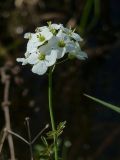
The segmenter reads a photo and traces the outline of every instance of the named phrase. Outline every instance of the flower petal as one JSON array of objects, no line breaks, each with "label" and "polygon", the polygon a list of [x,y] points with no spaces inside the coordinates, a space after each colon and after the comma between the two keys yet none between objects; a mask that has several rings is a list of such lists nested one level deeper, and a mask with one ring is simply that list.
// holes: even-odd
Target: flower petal
[{"label": "flower petal", "polygon": [[36,34],[32,34],[32,35],[27,44],[27,52],[31,53],[36,52],[37,48],[45,42],[43,41],[41,42],[37,36],[39,35],[37,32]]},{"label": "flower petal", "polygon": [[58,38],[55,36],[53,36],[48,42],[48,46],[52,48],[56,48],[57,42],[58,42]]},{"label": "flower petal", "polygon": [[28,63],[31,64],[37,64],[35,63],[39,62],[38,55],[36,53],[32,53],[27,59],[28,59]]},{"label": "flower petal", "polygon": [[60,48],[60,46],[58,50],[57,48],[57,59],[58,59],[62,58],[65,54],[66,52],[66,48],[64,47],[65,48]]},{"label": "flower petal", "polygon": [[27,52],[25,52],[25,58],[28,58],[29,57],[31,53]]},{"label": "flower petal", "polygon": [[31,53],[36,52],[37,48],[39,45],[39,43],[34,43],[30,41],[27,43],[27,52]]},{"label": "flower petal", "polygon": [[56,50],[52,50],[51,53],[52,54],[46,55],[45,62],[47,66],[51,66],[55,64],[57,57],[57,51]]},{"label": "flower petal", "polygon": [[79,54],[76,55],[77,58],[83,60],[84,60],[89,57],[87,55],[85,52],[81,51],[80,50]]},{"label": "flower petal", "polygon": [[35,33],[33,34],[31,34],[30,42],[31,40],[31,42],[35,42],[38,41],[37,35],[39,34]]},{"label": "flower petal", "polygon": [[51,27],[57,30],[58,30],[64,26],[61,24],[51,24]]},{"label": "flower petal", "polygon": [[88,57],[86,53],[82,51],[77,52],[73,51],[75,52],[70,52],[69,55],[77,58],[81,60],[84,60]]},{"label": "flower petal", "polygon": [[28,63],[27,59],[23,58],[17,58],[16,61],[18,62],[22,62],[22,65],[26,65]]},{"label": "flower petal", "polygon": [[32,33],[28,32],[29,33],[25,33],[24,36],[25,39],[30,39],[32,35]]},{"label": "flower petal", "polygon": [[79,42],[79,41],[83,41],[83,39],[76,33],[72,32],[72,33],[71,37],[75,39],[75,40]]},{"label": "flower petal", "polygon": [[61,39],[67,39],[68,35],[62,32],[64,31],[60,30],[59,31],[56,36],[57,37]]},{"label": "flower petal", "polygon": [[46,26],[42,26],[44,27],[37,27],[35,31],[38,32],[40,32],[45,30],[49,27]]},{"label": "flower petal", "polygon": [[39,63],[35,64],[32,68],[32,72],[38,74],[38,75],[42,75],[47,71],[47,67],[44,61],[40,61]]},{"label": "flower petal", "polygon": [[66,52],[72,52],[70,51],[75,50],[75,43],[73,42],[71,43],[67,43],[66,46]]},{"label": "flower petal", "polygon": [[44,30],[41,32],[41,36],[42,34],[45,38],[45,42],[47,40],[50,40],[51,39],[53,35],[48,28]]}]

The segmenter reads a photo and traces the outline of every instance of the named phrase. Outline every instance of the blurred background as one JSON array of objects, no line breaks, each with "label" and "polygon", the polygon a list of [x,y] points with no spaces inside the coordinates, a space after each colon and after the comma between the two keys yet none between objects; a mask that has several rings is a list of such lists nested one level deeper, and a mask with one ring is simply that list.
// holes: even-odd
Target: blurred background
[{"label": "blurred background", "polygon": [[[10,97],[11,104],[10,109],[11,123],[13,131],[27,138],[27,132],[24,122],[26,117],[30,117],[30,125],[33,138],[46,124],[50,122],[48,109],[47,90],[47,86],[48,82],[47,75],[39,76],[32,73],[29,66],[21,66],[16,61],[16,57],[23,57],[26,50],[27,41],[23,37],[25,32],[33,32],[39,26],[46,25],[47,20],[55,23],[59,23],[76,28],[76,30],[83,38],[82,48],[88,55],[88,59],[85,61],[73,60],[75,61],[69,61],[57,66],[54,73],[53,84],[54,113],[57,125],[61,121],[67,120],[66,127],[62,136],[62,140],[69,140],[72,145],[68,148],[65,160],[120,160],[120,116],[119,114],[100,105],[90,100],[83,96],[84,93],[91,95],[118,106],[120,105],[120,54],[120,0],[114,0],[51,0],[0,0],[0,67],[7,66],[9,75],[11,76]],[[14,137],[15,149],[17,160],[29,160],[29,151],[26,145]],[[0,111],[0,131],[4,126],[4,114],[1,106]],[[0,103],[2,103],[3,97],[4,86],[0,81]],[[8,152],[7,143],[6,143],[3,150],[3,159],[7,159]],[[38,144],[39,140],[35,142]]]}]

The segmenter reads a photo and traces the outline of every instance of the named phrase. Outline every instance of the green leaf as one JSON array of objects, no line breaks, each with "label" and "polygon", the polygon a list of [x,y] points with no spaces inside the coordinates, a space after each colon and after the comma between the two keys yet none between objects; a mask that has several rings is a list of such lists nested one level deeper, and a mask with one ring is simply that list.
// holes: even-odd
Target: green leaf
[{"label": "green leaf", "polygon": [[35,148],[35,152],[36,156],[40,158],[40,160],[44,159],[45,160],[50,160],[51,156],[52,156],[54,151],[53,150],[53,144],[47,146],[43,145],[36,145]]},{"label": "green leaf", "polygon": [[56,137],[59,137],[63,132],[64,127],[65,129],[66,121],[63,122],[60,122],[58,125],[56,130],[54,131],[50,131],[47,133],[46,134],[48,139],[53,139],[55,134]]},{"label": "green leaf", "polygon": [[63,132],[64,127],[65,129],[66,122],[65,120],[64,122],[60,122],[57,127],[57,136],[60,136]]},{"label": "green leaf", "polygon": [[50,131],[47,133],[46,134],[48,139],[53,139],[54,137],[55,134],[56,136],[56,130],[54,131]]},{"label": "green leaf", "polygon": [[48,146],[48,144],[46,138],[43,136],[41,136],[41,139],[46,147]]},{"label": "green leaf", "polygon": [[120,107],[118,107],[109,103],[106,102],[99,99],[86,94],[83,95],[93,100],[94,101],[95,101],[105,106],[106,107],[107,107],[119,113],[120,113]]},{"label": "green leaf", "polygon": [[64,122],[60,122],[57,127],[57,130],[63,130],[65,128],[66,122],[65,120]]}]

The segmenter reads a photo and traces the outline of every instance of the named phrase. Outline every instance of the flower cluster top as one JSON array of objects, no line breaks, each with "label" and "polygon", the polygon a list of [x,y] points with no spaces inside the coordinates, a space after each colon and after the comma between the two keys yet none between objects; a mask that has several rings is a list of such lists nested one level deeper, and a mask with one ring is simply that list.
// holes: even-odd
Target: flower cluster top
[{"label": "flower cluster top", "polygon": [[56,64],[57,60],[63,58],[64,54],[68,54],[68,58],[72,58],[76,57],[76,58],[84,60],[86,57],[87,59],[87,54],[80,49],[79,42],[83,40],[82,39],[79,35],[72,30],[64,27],[62,24],[53,24],[50,22],[49,21],[48,26],[38,27],[35,31],[35,33],[26,33],[24,36],[24,38],[28,39],[27,48],[25,55],[25,58],[17,58],[18,63],[19,62],[22,62],[22,65],[31,64],[32,66],[32,72],[38,74],[38,75],[42,75],[47,71],[48,67],[52,66],[52,65]]}]

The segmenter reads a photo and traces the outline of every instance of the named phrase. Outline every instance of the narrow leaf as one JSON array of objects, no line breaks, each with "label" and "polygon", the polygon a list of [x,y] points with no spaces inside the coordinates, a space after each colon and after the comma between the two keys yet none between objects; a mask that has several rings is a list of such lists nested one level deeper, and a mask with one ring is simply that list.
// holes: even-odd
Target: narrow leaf
[{"label": "narrow leaf", "polygon": [[107,107],[119,113],[120,113],[120,107],[118,107],[109,103],[103,101],[99,99],[86,94],[83,95],[85,96],[103,105],[106,107]]},{"label": "narrow leaf", "polygon": [[41,140],[42,140],[45,146],[49,146],[48,145],[46,138],[43,136],[41,136]]}]

